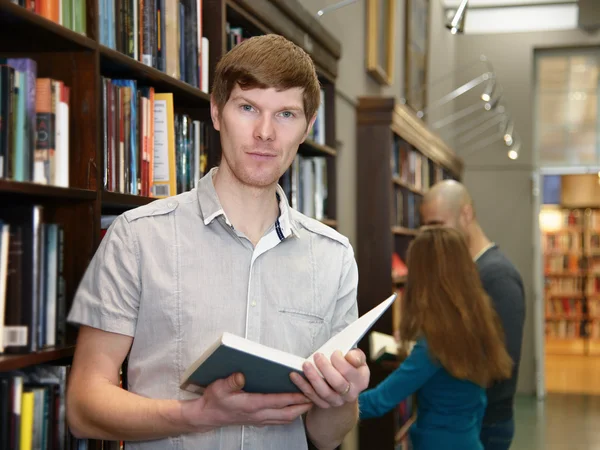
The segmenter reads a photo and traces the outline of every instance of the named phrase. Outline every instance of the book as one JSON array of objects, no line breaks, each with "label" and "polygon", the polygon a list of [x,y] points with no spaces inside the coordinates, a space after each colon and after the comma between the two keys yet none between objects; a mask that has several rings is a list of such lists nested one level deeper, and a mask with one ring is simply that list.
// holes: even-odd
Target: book
[{"label": "book", "polygon": [[302,366],[307,361],[314,363],[314,355],[319,352],[330,358],[337,349],[345,355],[352,349],[396,299],[395,293],[356,320],[330,339],[306,359],[293,354],[266,346],[232,334],[225,332],[210,346],[202,354],[182,375],[180,387],[186,391],[202,393],[207,386],[216,380],[226,378],[235,372],[241,372],[245,378],[244,392],[253,393],[286,393],[301,392],[297,386],[290,380],[289,373],[294,372],[304,376]]},{"label": "book", "polygon": [[375,331],[372,331],[369,336],[370,359],[375,362],[378,362],[386,360],[394,361],[398,359],[398,343],[393,336]]}]

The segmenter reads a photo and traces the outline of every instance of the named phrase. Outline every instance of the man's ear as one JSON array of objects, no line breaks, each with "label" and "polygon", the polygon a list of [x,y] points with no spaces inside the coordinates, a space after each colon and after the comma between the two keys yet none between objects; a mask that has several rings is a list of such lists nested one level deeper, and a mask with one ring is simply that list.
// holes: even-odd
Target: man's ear
[{"label": "man's ear", "polygon": [[215,130],[220,131],[220,119],[218,107],[211,94],[210,108],[211,116],[213,124],[213,126]]},{"label": "man's ear", "polygon": [[471,204],[466,204],[462,206],[462,214],[467,224],[469,224],[473,221],[474,217],[473,208]]},{"label": "man's ear", "polygon": [[302,143],[305,141],[313,126],[317,116],[317,114],[315,113],[309,122],[305,133],[304,134],[302,141]]}]

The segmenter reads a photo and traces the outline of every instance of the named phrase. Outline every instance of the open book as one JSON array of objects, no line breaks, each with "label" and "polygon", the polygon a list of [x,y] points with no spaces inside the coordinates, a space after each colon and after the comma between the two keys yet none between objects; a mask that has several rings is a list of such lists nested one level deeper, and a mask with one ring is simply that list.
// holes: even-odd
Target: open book
[{"label": "open book", "polygon": [[255,393],[281,393],[300,392],[289,376],[292,371],[303,375],[302,365],[306,360],[314,364],[313,357],[315,353],[322,353],[328,358],[339,349],[344,355],[353,348],[395,300],[397,294],[393,295],[359,318],[333,337],[306,359],[289,353],[260,344],[226,332],[199,357],[183,374],[181,380],[181,389],[193,392],[202,392],[206,386],[219,379],[226,378],[237,371],[245,375],[244,391]]}]

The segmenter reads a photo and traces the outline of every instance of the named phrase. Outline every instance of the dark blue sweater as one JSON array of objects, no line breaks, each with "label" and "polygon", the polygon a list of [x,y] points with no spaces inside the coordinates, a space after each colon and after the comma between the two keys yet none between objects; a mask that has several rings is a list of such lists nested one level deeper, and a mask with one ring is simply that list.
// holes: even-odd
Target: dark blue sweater
[{"label": "dark blue sweater", "polygon": [[490,297],[502,323],[505,335],[507,350],[514,363],[512,375],[510,379],[495,384],[487,390],[488,405],[483,420],[484,424],[489,424],[507,421],[513,417],[513,411],[514,397],[516,390],[522,343],[523,329],[525,317],[525,296],[521,276],[514,266],[499,249],[495,244],[480,256],[476,262],[484,289]]}]

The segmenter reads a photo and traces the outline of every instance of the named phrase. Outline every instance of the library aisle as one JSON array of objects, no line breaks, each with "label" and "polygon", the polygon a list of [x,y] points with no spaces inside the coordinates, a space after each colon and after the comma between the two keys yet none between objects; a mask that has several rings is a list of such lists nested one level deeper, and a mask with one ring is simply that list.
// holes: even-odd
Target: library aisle
[{"label": "library aisle", "polygon": [[568,394],[549,394],[544,402],[540,402],[533,396],[517,396],[515,403],[516,410],[515,414],[516,432],[511,450],[600,450],[600,401],[600,396],[592,396]]}]

